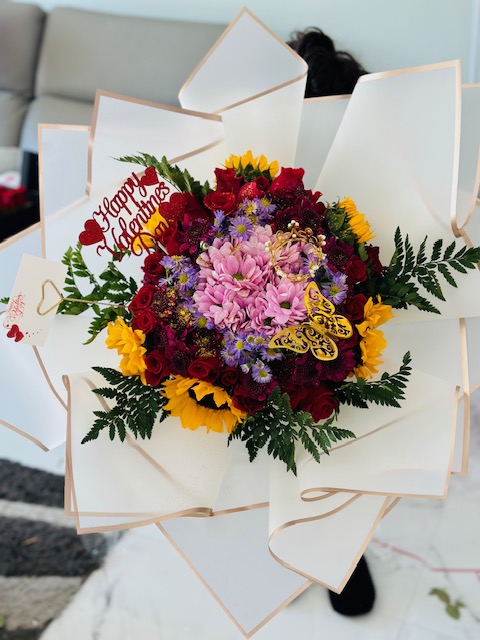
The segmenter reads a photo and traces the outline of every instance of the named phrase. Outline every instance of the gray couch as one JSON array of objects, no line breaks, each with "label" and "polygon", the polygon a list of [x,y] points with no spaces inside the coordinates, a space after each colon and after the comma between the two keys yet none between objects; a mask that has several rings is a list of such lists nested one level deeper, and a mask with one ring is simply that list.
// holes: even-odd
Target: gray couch
[{"label": "gray couch", "polygon": [[90,124],[96,90],[100,89],[170,105],[178,105],[178,91],[189,75],[225,29],[225,24],[197,23],[116,15],[57,6],[46,14],[37,6],[0,0],[0,170],[4,170],[8,154],[21,152],[38,153],[37,131],[39,123],[81,125]]}]

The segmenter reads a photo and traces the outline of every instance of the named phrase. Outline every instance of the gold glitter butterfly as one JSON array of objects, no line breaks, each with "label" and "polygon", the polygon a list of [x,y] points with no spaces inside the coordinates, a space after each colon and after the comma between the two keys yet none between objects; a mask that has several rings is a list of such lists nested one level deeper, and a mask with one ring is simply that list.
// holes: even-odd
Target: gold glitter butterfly
[{"label": "gold glitter butterfly", "polygon": [[323,296],[316,284],[312,282],[307,286],[304,297],[309,319],[306,322],[283,329],[272,338],[269,343],[269,348],[284,348],[300,353],[306,353],[309,349],[317,359],[326,361],[336,359],[338,355],[338,348],[334,339],[348,339],[353,333],[352,327],[348,319],[341,315],[335,313],[335,306]]}]

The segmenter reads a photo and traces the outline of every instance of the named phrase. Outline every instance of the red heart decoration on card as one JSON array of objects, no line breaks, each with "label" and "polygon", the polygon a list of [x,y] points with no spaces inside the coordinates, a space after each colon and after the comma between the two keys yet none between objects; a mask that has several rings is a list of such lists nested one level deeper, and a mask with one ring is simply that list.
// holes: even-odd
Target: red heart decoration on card
[{"label": "red heart decoration on card", "polygon": [[154,167],[147,167],[144,174],[141,179],[141,184],[144,186],[148,186],[153,185],[158,183],[159,181],[158,175]]},{"label": "red heart decoration on card", "polygon": [[16,342],[18,342],[23,339],[24,335],[20,330],[17,324],[13,324],[10,329],[7,333],[7,337],[9,338],[13,338]]},{"label": "red heart decoration on card", "polygon": [[79,235],[79,242],[84,246],[95,244],[101,241],[104,237],[103,231],[98,223],[95,220],[91,219],[85,222],[84,226],[84,230]]}]

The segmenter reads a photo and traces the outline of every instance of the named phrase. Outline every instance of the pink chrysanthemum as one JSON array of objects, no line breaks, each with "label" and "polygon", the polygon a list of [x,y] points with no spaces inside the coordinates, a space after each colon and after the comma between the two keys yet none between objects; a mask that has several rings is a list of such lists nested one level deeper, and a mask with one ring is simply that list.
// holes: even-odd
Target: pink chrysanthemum
[{"label": "pink chrysanthemum", "polygon": [[289,279],[285,277],[281,279],[277,285],[270,283],[266,285],[266,293],[267,307],[265,311],[266,317],[272,318],[272,325],[274,325],[279,329],[303,322],[307,317],[307,313],[304,301],[305,282],[293,282]]}]

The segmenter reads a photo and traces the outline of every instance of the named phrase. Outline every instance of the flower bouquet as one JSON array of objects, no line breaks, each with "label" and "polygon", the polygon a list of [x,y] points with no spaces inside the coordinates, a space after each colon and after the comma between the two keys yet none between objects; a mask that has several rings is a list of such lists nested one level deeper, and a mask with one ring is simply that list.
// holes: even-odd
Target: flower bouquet
[{"label": "flower bouquet", "polygon": [[[62,211],[44,202],[42,233],[33,232],[0,251],[3,276],[25,251],[45,256],[26,275],[23,300],[31,315],[7,312],[19,329],[1,336],[2,422],[49,449],[66,441],[66,511],[75,516],[79,533],[127,528],[153,523],[173,542],[248,637],[314,580],[340,592],[381,521],[401,497],[445,497],[451,472],[467,471],[469,396],[480,374],[475,368],[475,341],[467,339],[479,316],[477,259],[480,234],[473,223],[464,231],[473,211],[456,193],[477,194],[479,180],[463,168],[476,163],[479,137],[468,125],[479,119],[462,116],[461,146],[459,69],[455,62],[361,78],[351,98],[303,100],[307,65],[245,9],[183,87],[179,109],[99,92],[91,131],[47,126],[41,130],[43,192],[67,189],[65,175],[79,175],[76,193],[61,194]],[[242,54],[246,75],[228,73],[238,63],[238,42],[250,42]],[[48,318],[50,332],[44,345],[35,341]],[[88,191],[81,173],[88,156]],[[29,388],[30,403],[15,401]]]},{"label": "flower bouquet", "polygon": [[[158,205],[139,231],[130,237],[130,249],[114,249],[114,257],[101,277],[105,285],[100,287],[82,258],[81,249],[90,240],[82,233],[77,247],[68,249],[63,262],[68,266],[63,313],[82,313],[90,303],[96,312],[90,326],[91,339],[107,327],[106,345],[120,355],[119,372],[111,368],[94,367],[110,384],[94,392],[116,403],[112,409],[95,412],[96,418],[83,443],[96,439],[104,430],[123,441],[128,431],[136,437],[150,438],[154,427],[167,416],[179,416],[183,428],[229,433],[229,438],[244,441],[252,461],[262,447],[296,473],[295,448],[298,442],[320,463],[320,451],[328,453],[333,443],[355,435],[342,424],[342,404],[365,409],[372,403],[398,407],[402,401],[410,370],[410,354],[406,352],[398,372],[377,376],[387,342],[380,327],[393,317],[392,309],[412,306],[428,312],[440,313],[420,289],[444,300],[439,275],[451,286],[457,286],[453,274],[474,268],[480,259],[480,249],[435,242],[427,254],[427,238],[416,249],[397,227],[394,254],[388,264],[382,266],[369,222],[349,197],[333,204],[321,202],[321,194],[303,186],[303,168],[284,168],[248,150],[243,156],[230,156],[223,167],[215,168],[215,187],[197,182],[188,172],[146,154],[121,158],[125,162],[142,164],[150,182],[166,190],[162,178],[178,189]],[[141,283],[122,275],[120,260],[131,254],[144,256]],[[78,289],[76,274],[95,284],[87,295]],[[94,301],[112,303],[102,310]]]}]

